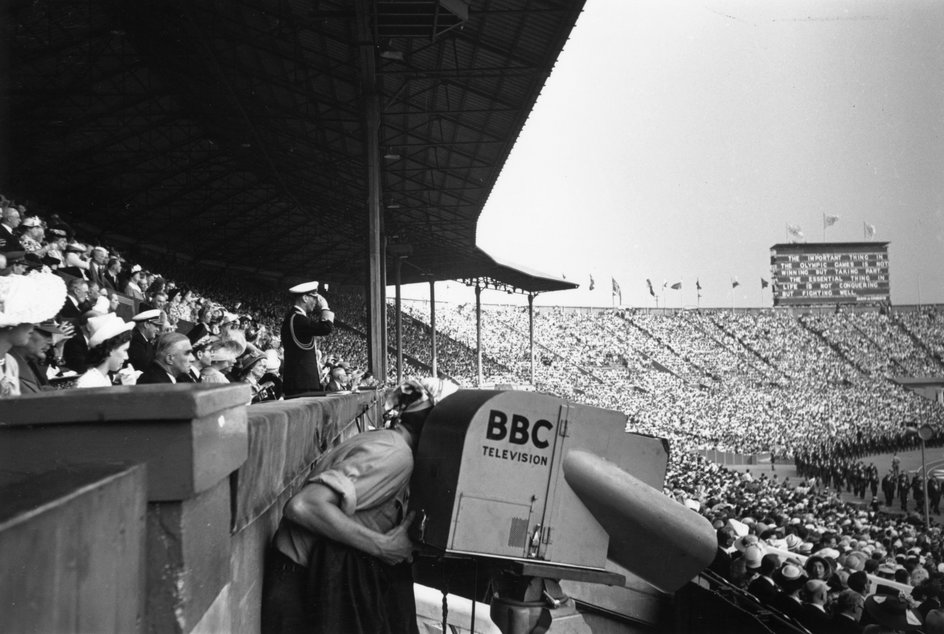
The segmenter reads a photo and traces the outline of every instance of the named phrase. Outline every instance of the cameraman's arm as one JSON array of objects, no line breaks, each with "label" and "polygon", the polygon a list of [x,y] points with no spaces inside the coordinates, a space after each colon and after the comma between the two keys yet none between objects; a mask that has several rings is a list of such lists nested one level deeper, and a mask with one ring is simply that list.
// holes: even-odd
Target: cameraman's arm
[{"label": "cameraman's arm", "polygon": [[332,489],[322,484],[314,483],[306,486],[287,503],[284,514],[286,518],[314,533],[346,545],[376,557],[388,565],[394,565],[405,560],[409,561],[412,555],[413,545],[406,533],[413,516],[411,512],[401,524],[387,533],[379,533],[360,524],[345,514],[340,507],[340,496]]}]

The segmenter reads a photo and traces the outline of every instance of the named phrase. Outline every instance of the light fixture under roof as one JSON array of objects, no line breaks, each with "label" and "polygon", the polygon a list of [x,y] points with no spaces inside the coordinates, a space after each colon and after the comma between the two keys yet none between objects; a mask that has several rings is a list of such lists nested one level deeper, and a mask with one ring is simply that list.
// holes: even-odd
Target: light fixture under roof
[{"label": "light fixture under roof", "polygon": [[398,61],[404,61],[404,55],[402,51],[393,50],[393,49],[384,48],[380,51],[379,55],[382,59]]}]

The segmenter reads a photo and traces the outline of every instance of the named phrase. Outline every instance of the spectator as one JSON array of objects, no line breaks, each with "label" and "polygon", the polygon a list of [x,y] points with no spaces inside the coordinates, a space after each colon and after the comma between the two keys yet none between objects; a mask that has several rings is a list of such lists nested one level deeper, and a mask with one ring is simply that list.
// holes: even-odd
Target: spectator
[{"label": "spectator", "polygon": [[26,345],[13,347],[9,354],[14,357],[18,365],[21,394],[33,393],[52,389],[47,374],[47,357],[53,348],[53,337],[57,334],[62,335],[63,331],[54,320],[48,320],[35,324]]},{"label": "spectator", "polygon": [[88,278],[90,282],[98,284],[100,288],[106,287],[106,275],[108,263],[108,250],[101,246],[94,246],[91,251],[91,260],[88,264]]},{"label": "spectator", "polygon": [[37,274],[30,276],[14,276],[0,277],[0,399],[21,395],[18,361],[8,352],[15,346],[26,346],[29,342],[29,337],[35,324],[52,318],[60,308],[65,297],[65,285],[59,277],[48,274]]},{"label": "spectator", "polygon": [[123,290],[121,283],[120,277],[122,266],[120,260],[112,256],[107,262],[105,271],[103,275],[103,287],[116,292]]},{"label": "spectator", "polygon": [[832,619],[826,608],[828,587],[825,581],[818,579],[809,579],[804,586],[805,600],[798,620],[813,634],[832,634]]},{"label": "spectator", "polygon": [[250,350],[240,358],[240,362],[234,372],[236,381],[249,384],[252,391],[251,403],[275,400],[276,396],[273,383],[261,383],[261,378],[265,375],[267,360],[265,353],[257,350]]},{"label": "spectator", "polygon": [[20,213],[16,208],[11,205],[2,206],[2,217],[0,217],[0,250],[5,251],[16,250],[20,249],[18,238],[16,234],[21,221]]},{"label": "spectator", "polygon": [[329,381],[325,387],[325,391],[330,392],[339,392],[349,390],[347,370],[347,364],[342,362],[330,368],[329,375]]},{"label": "spectator", "polygon": [[147,272],[142,269],[141,266],[136,264],[131,268],[130,277],[122,290],[123,294],[132,299],[143,302],[146,298],[142,287],[146,285]]},{"label": "spectator", "polygon": [[44,236],[45,232],[42,222],[38,216],[31,216],[24,218],[19,228],[19,241],[21,248],[29,254],[34,254],[40,259],[46,255],[47,249],[44,243]]},{"label": "spectator", "polygon": [[192,345],[186,336],[179,333],[167,333],[160,336],[157,341],[154,359],[144,370],[136,384],[167,383],[178,383],[180,375],[189,374],[191,363],[193,362]]},{"label": "spectator", "polygon": [[237,343],[229,341],[225,342],[218,340],[208,345],[197,357],[203,357],[201,372],[201,382],[211,384],[225,384],[230,382],[226,375],[232,370],[239,352],[239,347]]},{"label": "spectator", "polygon": [[153,309],[146,309],[133,316],[134,327],[128,352],[129,361],[136,370],[143,371],[153,362],[155,354],[155,342],[160,332],[160,311]]},{"label": "spectator", "polygon": [[59,313],[60,317],[67,319],[74,319],[82,314],[91,310],[91,305],[89,301],[89,286],[87,281],[83,278],[72,278],[67,285],[67,295],[64,303]]},{"label": "spectator", "polygon": [[131,336],[130,332],[135,324],[126,322],[113,313],[89,317],[88,322],[89,335],[87,361],[88,369],[78,380],[76,388],[109,387],[113,386],[112,375],[120,370],[127,360]]}]

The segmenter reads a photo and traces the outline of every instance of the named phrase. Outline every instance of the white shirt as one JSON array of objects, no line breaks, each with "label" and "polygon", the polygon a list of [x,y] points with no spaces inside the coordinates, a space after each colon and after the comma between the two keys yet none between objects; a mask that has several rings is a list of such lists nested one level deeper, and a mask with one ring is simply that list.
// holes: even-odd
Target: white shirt
[{"label": "white shirt", "polygon": [[91,368],[77,380],[76,388],[111,387],[112,384],[108,377],[96,368]]}]

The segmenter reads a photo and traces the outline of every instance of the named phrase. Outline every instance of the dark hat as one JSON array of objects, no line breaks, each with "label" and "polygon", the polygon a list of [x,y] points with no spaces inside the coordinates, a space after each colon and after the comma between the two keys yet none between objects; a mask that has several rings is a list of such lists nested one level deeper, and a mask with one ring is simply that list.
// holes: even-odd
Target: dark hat
[{"label": "dark hat", "polygon": [[34,269],[41,269],[43,266],[43,260],[39,256],[34,253],[26,253],[23,259],[27,267]]},{"label": "dark hat", "polygon": [[6,258],[9,266],[15,263],[26,263],[21,261],[25,259],[26,252],[22,250],[15,250],[13,251],[9,251],[2,253]]},{"label": "dark hat", "polygon": [[34,330],[38,330],[50,334],[62,334],[63,332],[59,326],[54,320],[50,319],[34,324]]},{"label": "dark hat", "polygon": [[249,349],[237,360],[239,373],[246,373],[256,363],[261,360],[266,360],[266,356],[263,351]]},{"label": "dark hat", "polygon": [[916,630],[922,626],[922,622],[917,614],[910,609],[908,601],[899,595],[872,595],[865,600],[865,608],[869,615],[880,624],[893,629],[904,630]]},{"label": "dark hat", "polygon": [[868,583],[868,578],[867,573],[863,570],[859,570],[849,575],[847,582],[848,587],[852,590],[859,593],[863,593]]},{"label": "dark hat", "polygon": [[43,265],[51,266],[49,267],[58,266],[62,263],[61,259],[48,254],[43,257],[41,261]]}]

